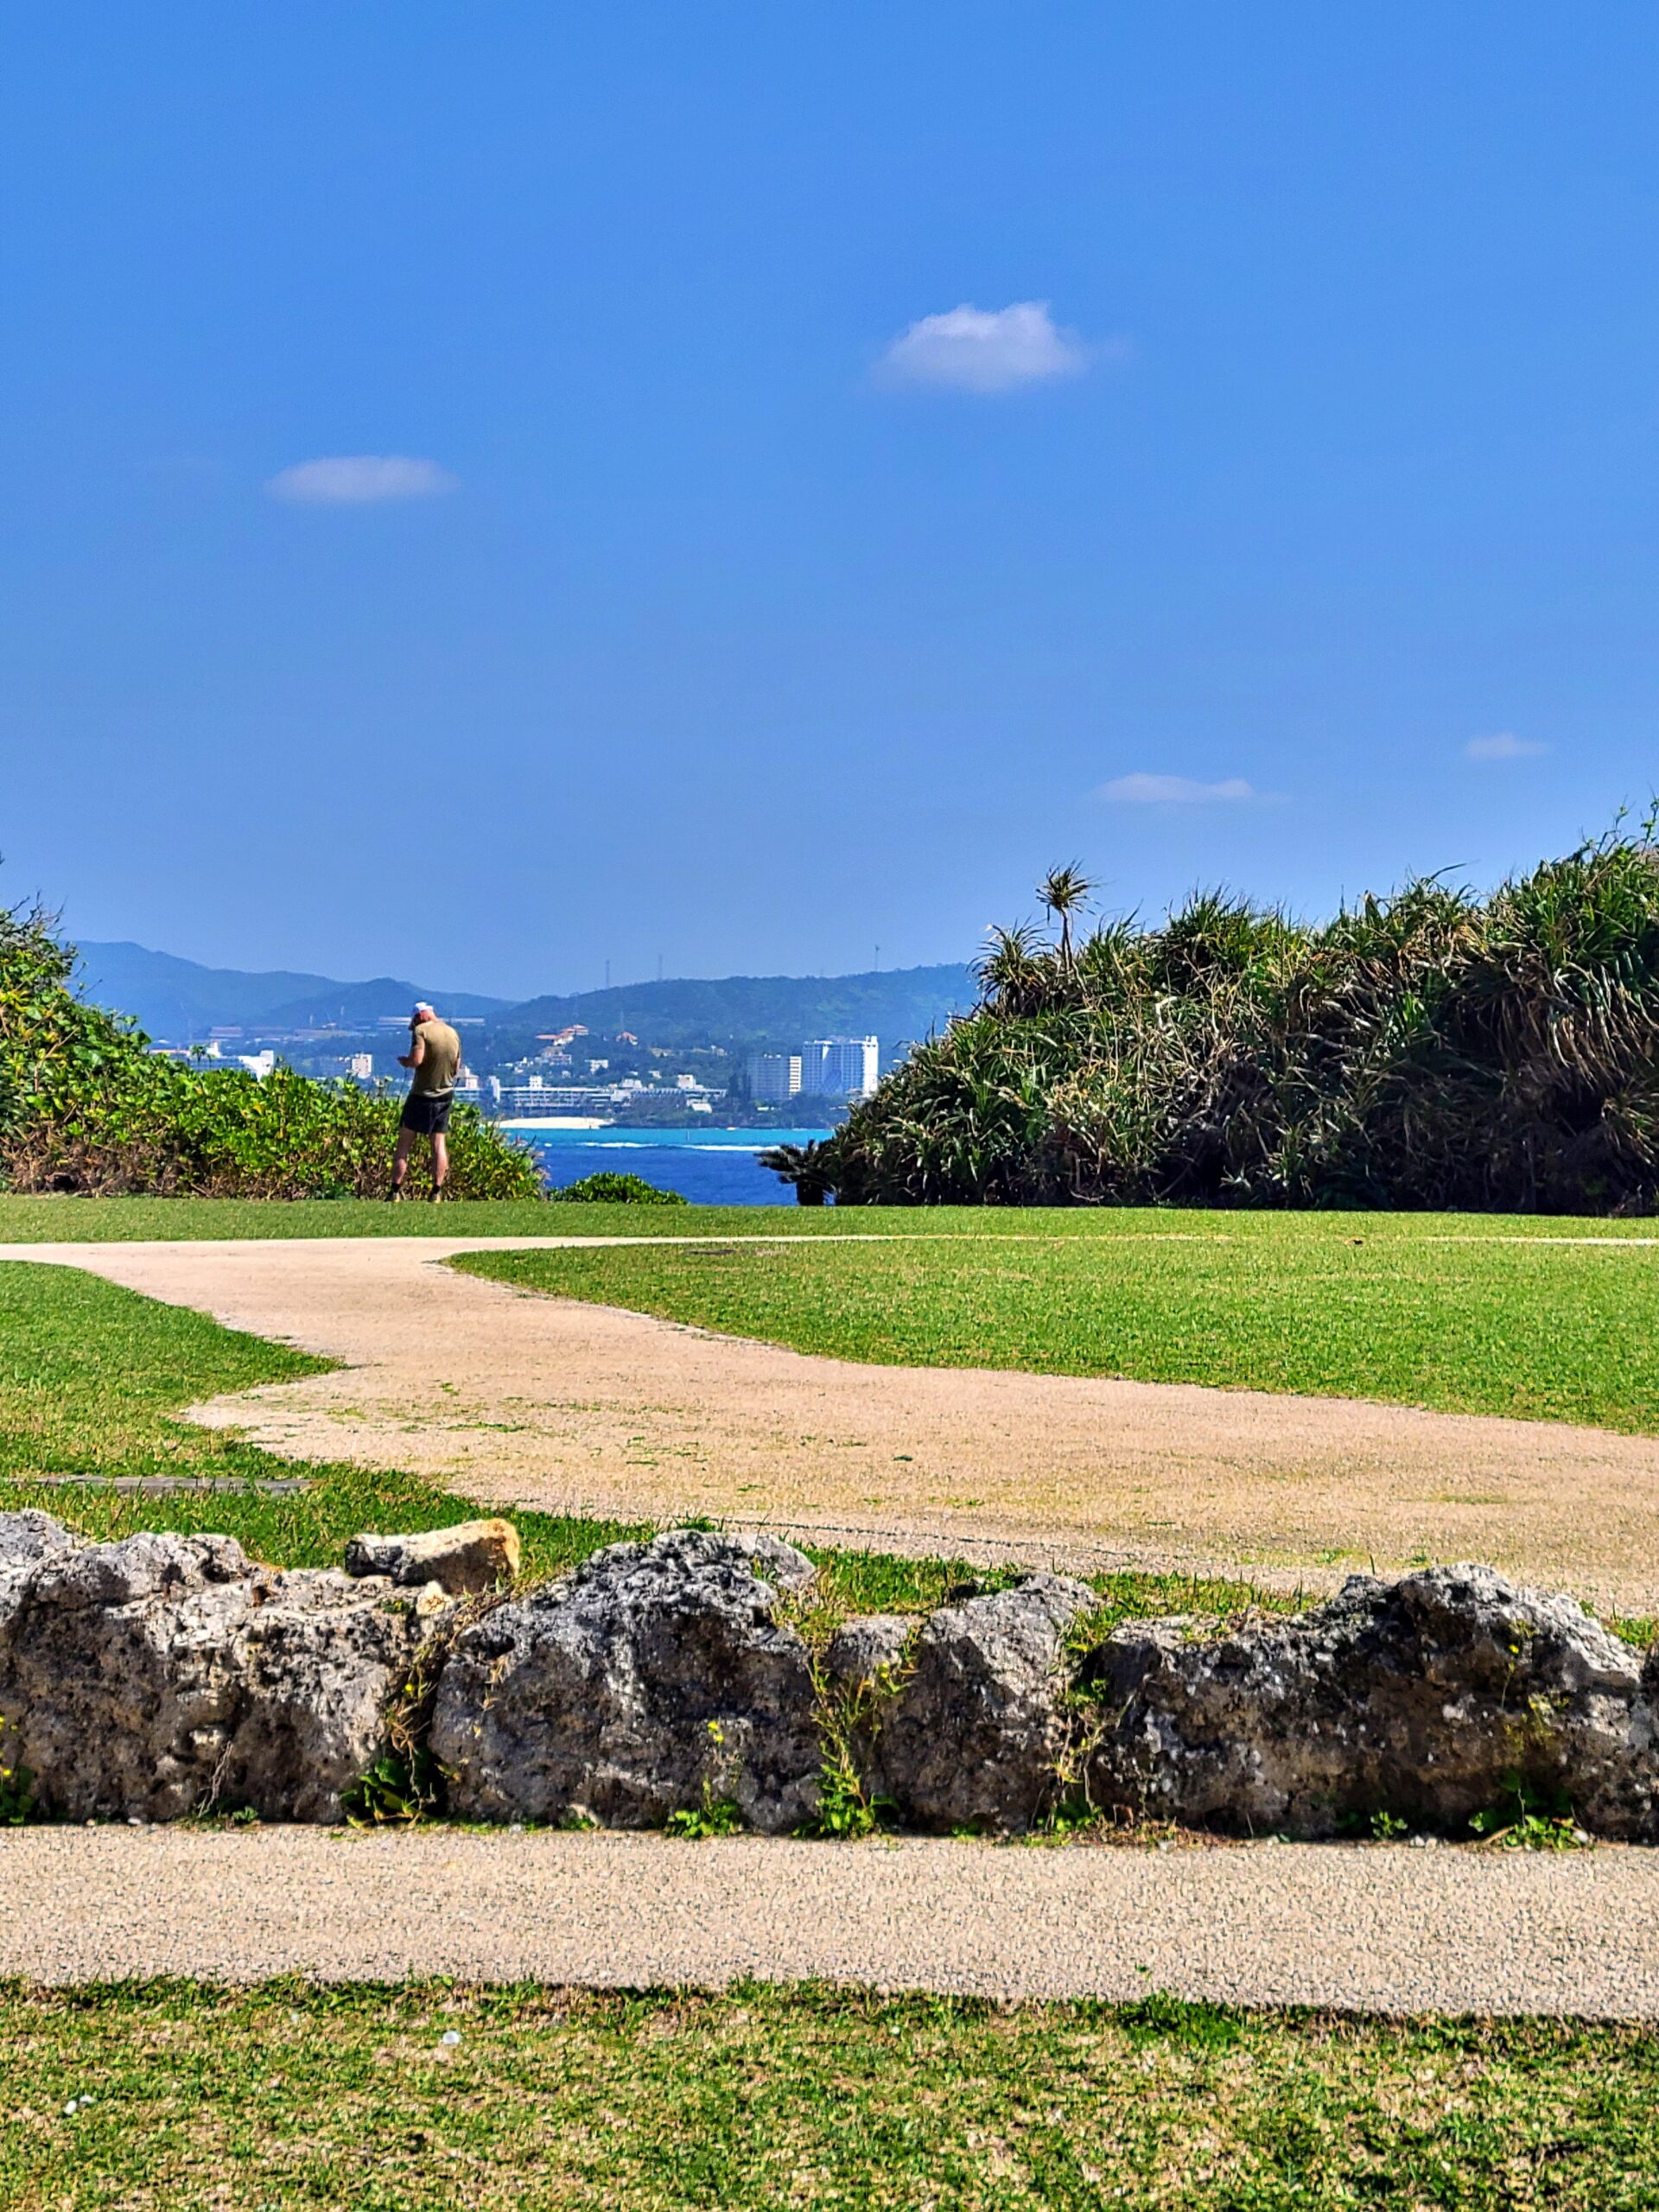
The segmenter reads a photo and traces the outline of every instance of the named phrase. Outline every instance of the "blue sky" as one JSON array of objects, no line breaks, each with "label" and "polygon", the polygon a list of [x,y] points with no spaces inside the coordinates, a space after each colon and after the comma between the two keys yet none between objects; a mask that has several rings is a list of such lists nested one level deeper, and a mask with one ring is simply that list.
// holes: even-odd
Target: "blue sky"
[{"label": "blue sky", "polygon": [[86,938],[128,937],[214,963],[422,974],[509,994],[652,973],[848,969],[963,957],[1052,861],[1076,858],[1143,912],[1215,880],[1313,912],[1423,868],[1493,879],[1646,802],[1659,697],[1659,18],[1649,6],[1003,6],[554,5],[57,5],[13,17],[0,108],[1,277],[2,888],[46,894]]}]

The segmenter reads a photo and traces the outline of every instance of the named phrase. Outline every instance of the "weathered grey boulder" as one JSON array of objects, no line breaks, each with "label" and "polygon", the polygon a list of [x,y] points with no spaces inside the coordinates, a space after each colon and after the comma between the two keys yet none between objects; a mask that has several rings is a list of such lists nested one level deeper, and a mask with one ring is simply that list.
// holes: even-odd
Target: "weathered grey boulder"
[{"label": "weathered grey boulder", "polygon": [[682,1530],[601,1551],[557,1583],[494,1611],[460,1636],[437,1687],[431,1748],[449,1775],[449,1806],[464,1817],[554,1821],[586,1815],[612,1827],[653,1827],[709,1795],[733,1800],[753,1827],[772,1833],[792,1828],[815,1808],[819,1758],[808,1651],[798,1634],[776,1619],[779,1596],[810,1582],[812,1564],[793,1548],[770,1538]]},{"label": "weathered grey boulder", "polygon": [[35,1508],[0,1514],[0,1640],[5,1637],[7,1623],[19,1601],[29,1576],[44,1560],[61,1555],[77,1548],[80,1541],[49,1515]]},{"label": "weathered grey boulder", "polygon": [[878,1784],[906,1823],[936,1831],[967,1827],[988,1833],[1018,1832],[1040,1816],[1058,1793],[1057,1764],[1066,1744],[1065,1638],[1076,1618],[1099,1602],[1082,1581],[1036,1573],[1007,1589],[943,1608],[928,1617],[914,1643],[912,1673],[881,1726],[877,1750]]},{"label": "weathered grey boulder", "polygon": [[267,1818],[325,1822],[340,1818],[342,1795],[385,1748],[388,1712],[412,1673],[418,1671],[452,1606],[435,1582],[413,1589],[350,1578],[332,1570],[299,1570],[272,1576],[238,1640],[243,1698],[219,1777],[220,1802],[250,1806]]},{"label": "weathered grey boulder", "polygon": [[890,1675],[900,1665],[919,1624],[914,1617],[898,1615],[875,1615],[854,1618],[842,1624],[833,1633],[823,1654],[823,1672],[831,1684],[851,1689]]},{"label": "weathered grey boulder", "polygon": [[146,1534],[48,1554],[23,1575],[0,1645],[0,1710],[16,1730],[16,1754],[34,1774],[35,1803],[48,1817],[170,1819],[206,1806],[251,1808],[268,1818],[324,1821],[340,1817],[341,1792],[375,1759],[385,1741],[386,1713],[447,1604],[435,1587],[412,1593],[321,1570],[281,1574],[254,1566],[231,1537]]},{"label": "weathered grey boulder", "polygon": [[1567,1598],[1515,1587],[1489,1567],[1462,1566],[1422,1571],[1393,1583],[1355,1576],[1333,1601],[1300,1617],[1262,1619],[1217,1636],[1182,1623],[1124,1623],[1084,1662],[1107,1726],[1088,1774],[1093,1800],[1192,1824],[1317,1837],[1336,1834],[1347,1821],[1383,1810],[1424,1827],[1465,1834],[1471,1814],[1509,1798],[1517,1776],[1547,1796],[1561,1793],[1586,1828],[1609,1837],[1656,1837],[1655,1670]]},{"label": "weathered grey boulder", "polygon": [[504,1518],[477,1519],[437,1530],[406,1535],[360,1534],[349,1540],[345,1551],[345,1571],[353,1578],[381,1576],[401,1586],[419,1586],[434,1580],[452,1595],[492,1590],[512,1579],[520,1567],[520,1541],[515,1528]]},{"label": "weathered grey boulder", "polygon": [[37,1509],[25,1509],[0,1514],[0,1572],[10,1572],[38,1563],[41,1560],[73,1548],[81,1541],[51,1516]]}]

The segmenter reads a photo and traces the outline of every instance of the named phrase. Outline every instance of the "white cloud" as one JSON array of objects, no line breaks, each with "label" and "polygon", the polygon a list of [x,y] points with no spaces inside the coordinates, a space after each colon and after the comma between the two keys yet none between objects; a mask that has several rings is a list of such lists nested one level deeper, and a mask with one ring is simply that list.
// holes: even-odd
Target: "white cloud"
[{"label": "white cloud", "polygon": [[1027,301],[990,312],[967,304],[916,321],[886,350],[878,368],[884,382],[944,387],[988,394],[1081,373],[1088,364],[1089,350],[1077,334],[1055,325],[1046,302]]},{"label": "white cloud", "polygon": [[289,467],[270,479],[265,488],[275,498],[289,503],[353,505],[437,495],[456,489],[458,480],[430,460],[394,455],[352,455],[315,459]]},{"label": "white cloud", "polygon": [[1117,778],[1098,787],[1092,796],[1108,803],[1191,804],[1249,801],[1259,796],[1249,782],[1236,777],[1208,783],[1178,775],[1137,772]]},{"label": "white cloud", "polygon": [[1548,751],[1548,746],[1539,741],[1522,739],[1510,731],[1471,738],[1464,747],[1466,759],[1480,761],[1499,760],[1541,756]]}]

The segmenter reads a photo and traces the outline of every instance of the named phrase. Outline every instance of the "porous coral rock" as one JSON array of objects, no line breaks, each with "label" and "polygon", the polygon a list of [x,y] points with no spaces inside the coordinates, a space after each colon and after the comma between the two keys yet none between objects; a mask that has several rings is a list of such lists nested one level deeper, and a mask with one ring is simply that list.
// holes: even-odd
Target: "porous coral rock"
[{"label": "porous coral rock", "polygon": [[1425,1569],[1392,1583],[1356,1575],[1332,1602],[1297,1617],[1257,1618],[1207,1637],[1179,1623],[1124,1622],[1084,1662],[1107,1724],[1088,1772],[1096,1802],[1236,1831],[1327,1837],[1378,1811],[1428,1827],[1463,1834],[1475,1812],[1513,1800],[1517,1780],[1544,1802],[1566,1802],[1586,1828],[1608,1837],[1659,1837],[1653,1694],[1659,1675],[1567,1597],[1517,1587],[1490,1567],[1465,1565]]},{"label": "porous coral rock", "polygon": [[682,1530],[601,1551],[557,1582],[492,1612],[460,1636],[438,1686],[431,1734],[432,1751],[451,1776],[449,1805],[459,1815],[493,1820],[556,1821],[583,1815],[619,1828],[653,1827],[709,1796],[733,1800],[751,1826],[772,1833],[792,1828],[814,1809],[819,1758],[809,1653],[800,1636],[777,1618],[780,1598],[810,1583],[812,1563],[791,1547],[768,1537]]},{"label": "porous coral rock", "polygon": [[447,1605],[434,1586],[413,1593],[318,1569],[281,1574],[252,1564],[232,1537],[142,1533],[118,1541],[48,1551],[21,1575],[0,1642],[0,1710],[16,1730],[16,1754],[33,1773],[36,1806],[48,1817],[168,1820],[206,1807],[251,1808],[266,1818],[324,1821],[340,1817],[341,1794],[380,1752],[389,1711]]},{"label": "porous coral rock", "polygon": [[938,1831],[963,1827],[1005,1834],[1027,1828],[1047,1809],[1058,1792],[1058,1764],[1067,1744],[1065,1637],[1076,1619],[1099,1602],[1087,1585],[1070,1578],[1033,1573],[1013,1586],[935,1611],[923,1624],[913,1645],[912,1673],[882,1723],[878,1753],[880,1788],[908,1824]]},{"label": "porous coral rock", "polygon": [[51,1516],[35,1508],[0,1514],[0,1639],[4,1636],[8,1619],[18,1603],[28,1578],[44,1560],[60,1555],[76,1548],[80,1541]]},{"label": "porous coral rock", "polygon": [[849,1688],[873,1681],[899,1667],[919,1624],[914,1617],[884,1614],[855,1617],[842,1623],[833,1633],[823,1652],[823,1671],[830,1682]]},{"label": "porous coral rock", "polygon": [[452,1595],[492,1590],[517,1575],[520,1563],[520,1543],[517,1531],[506,1519],[492,1517],[474,1520],[440,1529],[406,1535],[360,1534],[349,1540],[345,1551],[345,1571],[353,1577],[382,1576],[400,1586],[418,1586],[433,1580]]}]

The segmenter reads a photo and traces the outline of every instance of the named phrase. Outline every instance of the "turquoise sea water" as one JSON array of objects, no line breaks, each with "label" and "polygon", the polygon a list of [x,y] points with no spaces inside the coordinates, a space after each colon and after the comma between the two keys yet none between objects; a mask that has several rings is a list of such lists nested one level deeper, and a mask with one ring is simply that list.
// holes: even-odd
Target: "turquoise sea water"
[{"label": "turquoise sea water", "polygon": [[784,1142],[800,1144],[828,1136],[828,1129],[632,1128],[617,1125],[598,1129],[516,1130],[514,1135],[536,1151],[550,1185],[562,1186],[594,1172],[632,1172],[660,1187],[676,1190],[695,1203],[721,1205],[792,1204],[793,1191],[757,1161],[760,1150]]}]

